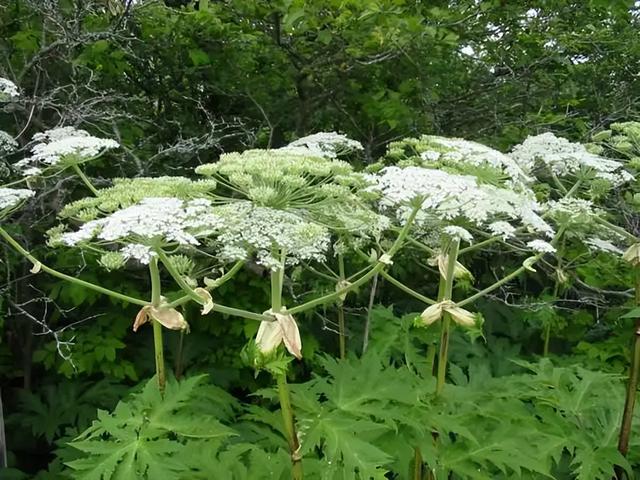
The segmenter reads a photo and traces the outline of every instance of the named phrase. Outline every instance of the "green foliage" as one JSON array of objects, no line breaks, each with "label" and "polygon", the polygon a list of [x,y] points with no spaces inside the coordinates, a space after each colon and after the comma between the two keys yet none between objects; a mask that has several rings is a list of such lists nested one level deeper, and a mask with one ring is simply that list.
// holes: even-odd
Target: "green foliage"
[{"label": "green foliage", "polygon": [[[17,0],[0,4],[0,75],[18,83],[25,104],[0,104],[0,128],[19,140],[18,150],[1,159],[8,165],[27,156],[34,132],[69,123],[118,140],[122,147],[87,166],[101,194],[87,199],[77,181],[30,180],[43,197],[21,213],[11,231],[42,260],[68,273],[142,299],[148,291],[147,272],[111,252],[65,253],[53,259],[40,248],[59,214],[70,222],[85,221],[153,195],[186,198],[212,196],[214,180],[151,182],[146,177],[182,174],[200,165],[215,165],[221,152],[280,146],[309,132],[336,130],[363,142],[364,156],[352,159],[354,168],[377,160],[392,141],[387,159],[415,164],[430,135],[454,135],[484,141],[505,151],[527,136],[549,129],[583,141],[593,131],[591,151],[624,161],[631,173],[640,171],[639,123],[618,120],[638,117],[639,84],[633,67],[639,59],[638,10],[631,1],[478,2],[473,0],[417,2],[394,0],[338,1],[143,1],[129,7],[116,0],[42,2]],[[632,273],[621,260],[572,244],[570,234],[561,279],[550,256],[532,271],[513,280],[477,306],[486,320],[483,338],[474,341],[458,328],[452,332],[448,384],[442,398],[434,398],[433,366],[440,339],[439,325],[417,330],[412,322],[425,305],[408,298],[380,277],[374,301],[388,306],[368,310],[369,286],[362,286],[345,300],[348,358],[340,362],[327,355],[337,350],[335,306],[300,315],[304,361],[276,358],[277,371],[289,370],[305,472],[309,479],[409,478],[416,446],[438,479],[611,479],[614,464],[628,470],[640,466],[637,419],[627,462],[617,452],[615,444],[624,396],[620,375],[627,371],[633,318],[618,319],[629,308]],[[242,360],[240,350],[255,334],[258,324],[214,313],[203,317],[195,306],[183,306],[192,333],[164,335],[167,363],[188,380],[170,381],[163,399],[153,383],[125,397],[131,383],[150,376],[153,366],[150,329],[131,332],[136,308],[107,300],[87,288],[29,272],[30,266],[6,249],[1,260],[0,370],[11,465],[19,468],[0,473],[1,478],[183,478],[284,479],[292,476],[284,426],[266,375],[256,375]],[[250,262],[232,281],[215,291],[213,302],[261,313],[269,307],[268,271]],[[578,189],[577,196],[600,201],[608,217],[636,233],[640,194],[637,183],[612,191],[601,181]],[[456,284],[454,294],[469,294],[522,264],[520,254],[502,255],[494,244],[463,259],[478,281]],[[435,290],[426,252],[412,250],[394,258],[393,275],[423,294]],[[334,291],[336,282],[321,264],[321,276],[307,270],[285,279],[286,305]],[[473,175],[485,184],[504,184],[503,173],[485,165],[471,167],[443,161],[437,167]],[[174,256],[180,276],[219,275],[208,259]],[[532,187],[540,201],[557,199],[557,185],[549,175]],[[361,221],[360,212],[324,211],[315,214],[322,221]],[[536,362],[549,331],[552,362]],[[365,318],[370,320],[368,352],[362,356]],[[44,320],[51,331],[34,326],[31,317]],[[255,188],[243,196],[256,199],[266,191]],[[193,375],[204,373],[226,392]],[[331,194],[351,195],[350,184]],[[172,301],[182,293],[165,291]]]},{"label": "green foliage", "polygon": [[70,428],[77,432],[87,428],[95,416],[95,408],[112,408],[127,389],[123,386],[108,380],[103,380],[95,383],[67,382],[43,387],[38,393],[23,391],[18,394],[19,410],[8,418],[8,424],[30,429],[35,437],[44,437],[49,444],[56,438],[65,433],[65,429]]},{"label": "green foliage", "polygon": [[182,452],[190,448],[198,449],[207,448],[208,444],[200,444],[201,440],[222,439],[234,435],[233,430],[219,421],[232,415],[234,403],[227,394],[215,388],[202,386],[203,377],[193,377],[180,383],[173,381],[168,382],[164,397],[159,393],[155,380],[150,381],[141,392],[133,395],[130,400],[119,402],[112,414],[105,411],[98,411],[98,417],[89,428],[69,445],[88,456],[67,463],[74,472],[73,477],[78,479],[161,478],[179,479],[189,471],[189,466],[183,459]]}]

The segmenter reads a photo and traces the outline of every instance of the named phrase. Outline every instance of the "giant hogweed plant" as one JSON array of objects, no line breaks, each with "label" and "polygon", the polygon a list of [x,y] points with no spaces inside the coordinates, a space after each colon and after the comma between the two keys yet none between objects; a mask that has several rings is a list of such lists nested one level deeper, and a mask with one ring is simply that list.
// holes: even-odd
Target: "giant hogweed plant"
[{"label": "giant hogweed plant", "polygon": [[[239,478],[307,475],[352,478],[382,478],[389,469],[412,467],[412,478],[498,478],[497,471],[545,475],[566,449],[579,469],[585,465],[569,444],[558,444],[538,464],[519,456],[508,460],[509,446],[500,442],[486,452],[466,452],[467,464],[450,452],[478,439],[455,426],[460,404],[445,418],[430,416],[432,406],[456,391],[446,387],[450,339],[454,325],[481,335],[482,318],[464,308],[529,270],[559,247],[571,235],[583,240],[588,223],[596,223],[600,235],[627,241],[635,237],[603,219],[588,201],[579,199],[578,193],[614,187],[630,179],[618,162],[592,155],[558,139],[563,148],[578,149],[577,166],[562,167],[567,153],[547,144],[541,147],[526,142],[509,156],[473,142],[429,136],[393,143],[384,159],[363,174],[337,157],[360,148],[358,143],[336,134],[316,134],[279,149],[224,154],[218,163],[197,167],[201,180],[178,177],[115,179],[110,187],[97,189],[81,167],[118,145],[65,126],[35,136],[31,156],[15,164],[28,186],[73,171],[92,195],[66,205],[59,214],[63,222],[48,233],[50,247],[82,250],[110,272],[133,262],[148,267],[151,288],[147,298],[137,298],[67,275],[42,263],[0,227],[0,235],[13,248],[33,263],[33,273],[43,272],[140,307],[132,329],[152,324],[156,367],[155,386],[148,385],[143,392],[120,404],[112,414],[105,413],[71,445],[85,455],[68,463],[77,478],[206,478],[207,471],[226,469]],[[342,305],[347,294],[379,276],[426,305],[415,326],[440,329],[438,352],[428,352],[424,375],[413,373],[404,380],[410,391],[403,400],[389,396],[371,406],[361,402],[359,407],[372,409],[368,419],[339,400],[321,382],[294,387],[293,400],[287,378],[288,358],[281,345],[294,357],[301,358],[301,338],[295,316],[331,303],[338,303],[341,358],[346,356],[346,327]],[[275,425],[272,414],[259,409],[245,416],[235,429],[228,425],[234,417],[193,407],[208,396],[195,388],[200,378],[176,384],[165,373],[163,329],[188,331],[189,326],[180,309],[192,301],[200,306],[203,317],[213,312],[260,322],[255,340],[245,353],[254,367],[268,371],[274,377],[281,418],[277,423],[289,454],[280,446],[270,454],[269,431],[254,424]],[[472,276],[460,261],[489,245],[520,256],[523,265],[466,298],[456,298],[456,281]],[[215,289],[232,280],[248,261],[269,272],[271,294],[262,313],[224,306],[215,300]],[[410,246],[435,266],[437,289],[429,296],[391,276],[395,257]],[[332,274],[323,276],[335,281],[335,291],[300,302],[293,296],[290,304],[282,293],[294,267],[318,272],[320,264]],[[9,187],[0,190],[4,217],[35,194],[32,190]],[[538,162],[557,190],[543,205],[535,199],[534,190]],[[372,361],[378,382],[397,374],[381,359]],[[359,258],[367,266],[351,274],[346,270],[345,257]],[[605,464],[631,471],[623,456],[608,455]],[[271,470],[256,473],[254,465],[266,458],[274,461]],[[545,443],[532,424],[527,442]],[[333,401],[329,416],[311,420],[312,412],[325,411]],[[396,446],[386,451],[374,445],[386,438]],[[324,365],[332,375],[349,364]],[[182,294],[169,299],[162,293],[178,289]],[[360,439],[353,435],[356,430],[371,432]],[[322,468],[322,457],[331,462],[328,471]],[[435,382],[425,382],[435,370]],[[389,435],[390,426],[402,436]],[[247,465],[238,471],[233,462]]]}]

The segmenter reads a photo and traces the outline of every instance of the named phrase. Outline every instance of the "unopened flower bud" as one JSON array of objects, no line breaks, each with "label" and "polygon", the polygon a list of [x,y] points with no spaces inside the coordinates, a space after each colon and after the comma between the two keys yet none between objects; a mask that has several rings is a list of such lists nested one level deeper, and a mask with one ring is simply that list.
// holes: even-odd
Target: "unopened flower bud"
[{"label": "unopened flower bud", "polygon": [[109,271],[113,271],[121,269],[125,265],[126,261],[123,255],[119,252],[106,252],[100,257],[99,262],[103,267]]}]

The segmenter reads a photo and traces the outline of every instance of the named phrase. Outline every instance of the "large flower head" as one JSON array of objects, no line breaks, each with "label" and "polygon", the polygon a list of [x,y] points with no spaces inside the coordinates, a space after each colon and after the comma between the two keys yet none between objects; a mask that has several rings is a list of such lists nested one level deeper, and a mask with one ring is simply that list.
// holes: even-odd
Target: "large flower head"
[{"label": "large flower head", "polygon": [[363,150],[363,146],[358,142],[336,132],[320,132],[297,139],[284,147],[276,150],[282,152],[297,153],[305,155],[327,158],[335,158],[355,151],[359,151]]},{"label": "large flower head", "polygon": [[114,140],[95,137],[83,130],[72,127],[60,127],[34,135],[33,139],[36,143],[31,149],[32,156],[19,161],[14,165],[26,176],[39,175],[43,170],[55,167],[64,168],[74,164],[79,164],[92,160],[108,150],[116,148],[120,145]]},{"label": "large flower head", "polygon": [[479,183],[476,177],[453,174],[440,170],[409,166],[404,168],[396,167],[387,167],[377,174],[369,177],[372,184],[368,189],[379,194],[379,205],[385,210],[394,212],[402,222],[414,205],[419,202],[421,206],[416,218],[417,224],[434,227],[461,223],[483,230],[491,230],[500,235],[514,233],[509,228],[496,222],[516,223],[532,232],[551,235],[553,231],[550,225],[546,223],[538,213],[542,207],[529,195],[505,188]]},{"label": "large flower head", "polygon": [[144,199],[137,204],[117,211],[105,217],[86,222],[77,231],[67,232],[57,232],[51,243],[69,246],[80,246],[88,244],[103,245],[117,245],[125,257],[135,258],[143,263],[147,263],[155,249],[177,245],[200,245],[199,238],[217,231],[222,224],[221,218],[212,213],[211,201],[206,199],[185,200],[169,197],[152,197]]},{"label": "large flower head", "polygon": [[99,190],[96,195],[78,200],[65,206],[59,215],[64,218],[74,218],[84,221],[93,220],[105,214],[109,214],[136,204],[149,197],[170,197],[185,200],[200,198],[206,198],[216,189],[216,182],[212,179],[206,179],[194,181],[184,177],[168,176],[161,177],[117,178],[113,180],[113,186]]},{"label": "large flower head", "polygon": [[0,129],[0,158],[15,151],[18,146],[17,142],[13,138],[13,137],[6,132]]},{"label": "large flower head", "polygon": [[327,206],[332,201],[351,194],[350,190],[352,167],[346,162],[311,155],[275,150],[250,150],[240,153],[223,154],[218,162],[201,166],[196,169],[196,173],[217,178],[221,185],[228,187],[230,195],[239,195],[261,206],[284,209],[304,208],[308,210]]},{"label": "large flower head", "polygon": [[0,212],[6,214],[10,210],[17,206],[24,201],[34,196],[33,190],[24,189],[0,188]]},{"label": "large flower head", "polygon": [[541,168],[546,169],[558,177],[577,176],[578,174],[591,175],[595,178],[605,180],[615,187],[633,179],[632,175],[624,169],[621,162],[605,158],[589,151],[584,145],[572,142],[548,132],[540,135],[528,137],[523,143],[514,147],[511,155],[525,171],[532,174]]},{"label": "large flower head", "polygon": [[222,226],[209,242],[223,261],[255,259],[257,263],[269,268],[278,268],[282,263],[281,255],[285,256],[287,265],[296,264],[301,261],[323,261],[330,244],[330,233],[325,227],[309,221],[293,213],[255,205],[250,202],[241,201],[214,207],[213,214],[222,221]]},{"label": "large flower head", "polygon": [[20,95],[18,88],[13,82],[5,78],[0,77],[0,102],[7,102],[12,100],[16,98]]},{"label": "large flower head", "polygon": [[476,176],[480,182],[501,186],[506,185],[524,188],[532,180],[515,161],[507,155],[485,145],[463,139],[429,135],[423,135],[417,138],[407,138],[390,144],[386,158],[399,166],[421,166],[427,168],[434,168],[443,169],[452,173]]}]

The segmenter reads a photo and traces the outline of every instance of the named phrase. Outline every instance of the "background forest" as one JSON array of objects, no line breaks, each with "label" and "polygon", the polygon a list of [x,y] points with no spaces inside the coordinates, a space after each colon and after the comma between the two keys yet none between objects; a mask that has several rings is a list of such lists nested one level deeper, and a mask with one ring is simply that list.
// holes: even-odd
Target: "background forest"
[{"label": "background forest", "polygon": [[[298,463],[310,479],[382,479],[631,479],[640,474],[640,415],[633,416],[627,454],[618,448],[630,365],[640,357],[640,342],[635,343],[638,252],[627,250],[640,233],[640,183],[602,185],[591,178],[574,183],[552,173],[531,187],[539,202],[559,201],[569,191],[600,205],[603,220],[629,242],[618,253],[590,250],[582,240],[587,228],[554,218],[558,231],[572,231],[552,246],[563,252],[556,258],[538,245],[534,265],[523,265],[525,246],[504,254],[491,243],[473,254],[459,231],[434,263],[418,240],[394,257],[390,273],[378,272],[335,299],[296,315],[303,351],[284,343],[297,360],[280,351],[262,365],[256,358],[254,338],[261,322],[219,311],[203,314],[197,301],[180,305],[180,314],[190,329],[165,329],[166,391],[158,393],[153,329],[138,325],[141,307],[45,273],[4,241],[0,249],[0,383],[4,428],[0,433],[0,479],[219,479],[301,478]],[[0,101],[0,128],[17,143],[4,151],[0,134],[0,172],[5,186],[16,179],[15,163],[29,156],[38,133],[62,126],[79,128],[120,145],[82,168],[96,189],[111,187],[113,177],[193,177],[228,152],[280,148],[315,132],[340,132],[363,146],[340,157],[355,169],[370,171],[422,152],[421,135],[465,138],[507,153],[530,137],[550,132],[621,162],[634,177],[640,166],[640,101],[640,5],[628,0],[433,0],[164,0],[0,0],[0,73],[21,91],[17,101]],[[64,208],[87,196],[87,183],[73,174],[29,180],[38,195],[2,223],[2,228],[44,264],[69,275],[139,299],[154,291],[146,264],[105,270],[105,260],[91,251],[51,248],[51,230],[66,216]],[[399,227],[396,236],[314,266],[302,263],[277,279],[258,261],[235,265],[232,280],[214,285],[213,303],[253,312],[274,311],[283,296],[292,306],[341,289],[372,261],[383,270],[384,256],[404,234]],[[425,310],[435,290],[439,299],[472,298],[465,307],[479,314],[463,328],[452,328],[443,361],[441,331]],[[179,282],[195,267],[184,257],[172,287],[163,292],[171,300],[199,289]],[[465,315],[443,309],[434,319],[465,325]],[[299,434],[280,413],[293,410]],[[227,274],[206,264],[211,278]],[[293,407],[281,395],[289,387]],[[505,186],[505,180],[490,178],[485,182]],[[274,281],[281,295],[274,301]]]}]

